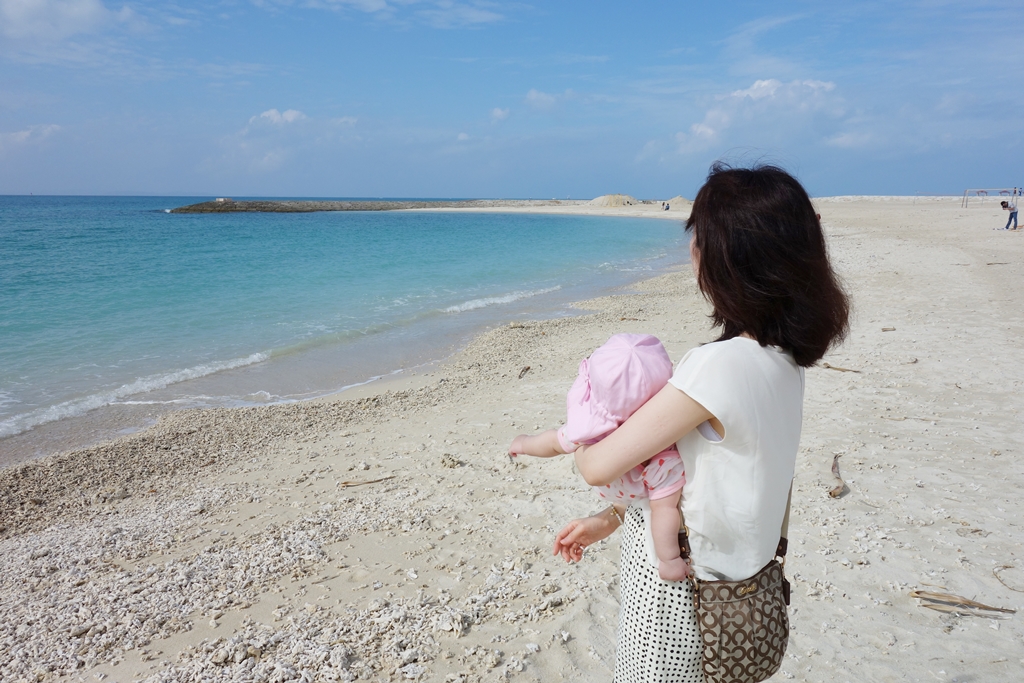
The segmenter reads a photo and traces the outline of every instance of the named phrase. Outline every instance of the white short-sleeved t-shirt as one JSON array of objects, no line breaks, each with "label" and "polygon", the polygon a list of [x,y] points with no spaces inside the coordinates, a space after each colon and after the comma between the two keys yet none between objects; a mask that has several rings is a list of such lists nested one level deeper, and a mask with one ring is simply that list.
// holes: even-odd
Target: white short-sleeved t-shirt
[{"label": "white short-sleeved t-shirt", "polygon": [[779,539],[801,434],[804,373],[789,353],[741,336],[725,341],[710,343],[689,351],[679,363],[670,383],[706,408],[722,423],[725,431],[721,438],[705,423],[676,442],[685,465],[686,481],[682,497],[682,509],[689,534],[695,575],[701,580],[742,580],[753,575],[772,559]]}]

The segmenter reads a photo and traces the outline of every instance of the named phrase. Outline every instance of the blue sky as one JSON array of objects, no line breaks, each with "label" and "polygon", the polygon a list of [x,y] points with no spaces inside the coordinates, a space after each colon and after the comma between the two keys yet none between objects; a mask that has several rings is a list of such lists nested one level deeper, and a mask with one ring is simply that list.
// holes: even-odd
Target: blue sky
[{"label": "blue sky", "polygon": [[693,196],[714,159],[776,161],[796,173],[813,194],[907,194],[1024,185],[1024,2],[952,2],[559,2],[539,3],[472,0],[242,0],[166,3],[103,0],[0,0],[0,194],[175,194],[255,196],[591,197],[612,191],[651,197]]}]

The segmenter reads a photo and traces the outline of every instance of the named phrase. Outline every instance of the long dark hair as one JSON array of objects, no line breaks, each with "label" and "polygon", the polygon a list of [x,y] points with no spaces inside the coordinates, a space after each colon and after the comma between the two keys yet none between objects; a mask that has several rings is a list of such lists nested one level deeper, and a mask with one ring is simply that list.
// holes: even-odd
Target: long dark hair
[{"label": "long dark hair", "polygon": [[723,330],[718,342],[747,332],[762,345],[776,345],[790,352],[799,366],[809,367],[822,358],[829,348],[843,341],[848,330],[849,302],[830,264],[821,225],[806,191],[796,179],[778,167],[767,165],[742,170],[716,162],[695,199],[686,227],[692,231],[699,259],[698,282],[701,292],[713,304],[712,321]]}]

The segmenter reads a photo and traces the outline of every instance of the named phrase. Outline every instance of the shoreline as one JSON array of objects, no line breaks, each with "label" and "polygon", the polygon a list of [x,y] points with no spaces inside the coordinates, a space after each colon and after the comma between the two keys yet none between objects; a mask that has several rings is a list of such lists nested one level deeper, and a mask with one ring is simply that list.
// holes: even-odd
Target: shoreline
[{"label": "shoreline", "polygon": [[[151,426],[163,415],[190,408],[188,395],[197,396],[202,409],[260,405],[282,405],[334,395],[345,389],[315,387],[297,396],[273,384],[253,386],[243,378],[276,372],[271,368],[291,367],[293,374],[308,370],[299,356],[262,350],[257,355],[267,356],[259,363],[232,367],[101,405],[84,413],[49,420],[23,431],[0,438],[0,470],[65,451],[87,448],[143,431]],[[566,292],[546,293],[499,306],[500,310],[476,310],[465,313],[469,320],[429,323],[435,327],[448,325],[432,346],[425,346],[419,351],[405,351],[388,363],[385,347],[395,351],[396,340],[376,340],[368,375],[349,369],[339,386],[369,382],[428,363],[436,363],[449,357],[475,335],[507,317],[562,315],[569,302],[580,293]],[[500,207],[443,208],[436,211],[458,213],[556,214],[561,215],[667,219],[682,222],[688,214],[682,210],[658,211],[633,207],[596,207],[585,201],[549,212],[548,202],[537,202],[517,210],[510,210],[505,204],[524,203],[520,200],[498,200]],[[312,347],[304,354],[331,363],[339,353],[367,353],[368,340],[356,338],[353,350],[329,345]],[[629,283],[647,277],[648,273],[619,273],[617,279]],[[585,286],[577,284],[572,287],[592,292],[606,290],[608,286],[594,283]],[[241,393],[224,392],[224,381],[245,388]],[[250,398],[268,392],[278,400],[258,401]],[[670,263],[657,265],[654,272],[676,266]],[[396,328],[384,334],[394,336],[403,332]]]},{"label": "shoreline", "polygon": [[[679,196],[667,200],[670,205],[674,203],[676,208],[664,209],[665,200],[639,200],[628,195],[604,195],[590,200],[580,199],[552,200],[527,199],[404,200],[236,200],[229,198],[221,198],[166,210],[167,213],[181,214],[266,213],[297,213],[355,211],[408,211],[412,210],[526,213],[570,213],[584,215],[636,215],[623,213],[622,209],[645,214],[660,212],[688,212],[692,202]],[[611,213],[600,213],[599,210],[611,210]]]},{"label": "shoreline", "polygon": [[[690,270],[684,267],[583,304],[591,313],[565,318],[503,325],[478,335],[452,357],[416,376],[334,397],[274,407],[181,411],[148,430],[84,452],[61,454],[0,472],[0,638],[15,656],[0,665],[0,677],[18,679],[47,663],[42,680],[74,680],[103,674],[115,680],[243,680],[261,672],[333,671],[340,678],[488,681],[498,676],[525,681],[610,679],[616,637],[618,536],[593,547],[579,566],[549,558],[552,534],[568,520],[600,507],[565,457],[511,465],[503,452],[513,435],[558,425],[578,361],[615,331],[656,333],[677,362],[689,348],[714,338]],[[797,462],[787,574],[793,584],[792,633],[783,671],[795,680],[916,680],[927,670],[937,677],[1010,680],[1019,666],[1024,600],[1024,484],[1021,344],[1024,316],[1011,285],[1024,274],[1024,245],[1019,234],[991,230],[1006,219],[991,207],[961,209],[950,201],[907,201],[818,200],[835,264],[854,301],[849,340],[807,373],[803,436]],[[955,594],[1019,612],[1015,615],[951,614],[927,610],[909,595],[915,589]],[[849,492],[833,500],[831,466],[836,458]]]}]

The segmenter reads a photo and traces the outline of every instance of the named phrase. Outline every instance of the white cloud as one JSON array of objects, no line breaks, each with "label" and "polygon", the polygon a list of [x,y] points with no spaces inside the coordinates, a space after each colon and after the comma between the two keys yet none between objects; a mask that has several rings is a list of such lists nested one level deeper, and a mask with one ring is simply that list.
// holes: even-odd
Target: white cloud
[{"label": "white cloud", "polygon": [[[188,66],[191,72],[197,74],[202,77],[216,81],[236,81],[264,73],[266,69],[262,64],[242,62],[230,62],[228,63],[202,63]],[[178,72],[183,76],[189,72]],[[180,68],[180,64],[175,67]]]},{"label": "white cloud", "polygon": [[129,7],[124,7],[118,12],[111,11],[99,0],[0,0],[0,33],[8,38],[21,41],[28,40],[51,42],[59,41],[74,35],[93,32],[113,23],[129,21],[135,16]]},{"label": "white cloud", "polygon": [[492,122],[498,122],[506,119],[509,115],[510,111],[508,108],[502,109],[497,107],[492,109],[490,113]]},{"label": "white cloud", "polygon": [[370,14],[385,20],[414,21],[443,29],[473,27],[503,21],[506,17],[497,11],[498,3],[487,0],[470,0],[462,3],[452,0],[370,0],[278,0],[251,0],[259,7],[269,7],[277,5],[290,6],[298,3],[301,7],[344,12],[348,10]]},{"label": "white cloud", "polygon": [[764,17],[753,20],[742,25],[726,40],[727,44],[733,51],[750,51],[755,45],[756,38],[779,27],[800,19],[800,14],[781,17]]},{"label": "white cloud", "polygon": [[789,99],[800,98],[806,98],[808,94],[815,94],[832,91],[835,87],[835,83],[812,80],[796,80],[786,84],[774,79],[758,80],[749,88],[733,91],[729,96],[720,96],[719,99],[733,98],[758,100],[774,98],[778,95]]},{"label": "white cloud", "polygon": [[387,11],[391,8],[385,0],[321,0],[318,2],[310,2],[306,4],[311,7],[322,6],[331,8],[350,7],[359,11],[370,13]]},{"label": "white cloud", "polygon": [[356,133],[357,117],[351,116],[328,118],[311,117],[299,110],[272,108],[250,117],[243,127],[220,139],[221,154],[207,158],[202,165],[211,174],[240,173],[256,176],[279,175],[303,169],[302,160],[317,156],[327,149],[341,150],[361,137]]},{"label": "white cloud", "polygon": [[692,124],[686,133],[680,132],[674,137],[679,144],[679,151],[683,153],[699,151],[705,149],[719,141],[721,132],[728,128],[732,122],[732,117],[730,113],[722,108],[713,108],[707,112],[702,122]]},{"label": "white cloud", "polygon": [[39,125],[35,125],[23,130],[9,133],[0,133],[0,151],[14,147],[37,143],[42,141],[60,130],[60,126],[53,124],[43,124]]},{"label": "white cloud", "polygon": [[662,138],[656,138],[648,141],[636,156],[636,161],[639,162],[652,158],[664,158],[664,152],[666,145],[666,141]]},{"label": "white cloud", "polygon": [[554,59],[557,63],[568,64],[601,63],[605,63],[609,61],[609,57],[605,55],[563,54],[554,57]]},{"label": "white cloud", "polygon": [[766,80],[757,80],[751,87],[746,89],[733,91],[730,96],[740,98],[749,97],[754,100],[761,99],[767,97],[773,97],[778,89],[783,83],[775,79],[768,79]]},{"label": "white cloud", "polygon": [[257,116],[251,117],[249,121],[250,124],[266,121],[276,125],[281,125],[295,122],[307,118],[301,111],[291,109],[281,112],[275,108],[266,111]]},{"label": "white cloud", "polygon": [[761,73],[791,74],[799,72],[801,65],[790,58],[782,55],[778,50],[762,48],[759,43],[764,36],[803,18],[800,14],[791,16],[765,17],[755,19],[742,25],[724,41],[724,54],[728,56],[731,63],[731,71],[735,74],[755,75]]},{"label": "white cloud", "polygon": [[127,6],[113,11],[100,0],[0,0],[0,58],[21,63],[66,65],[104,68],[123,77],[138,75],[139,66],[145,63],[146,76],[152,77],[153,67],[160,62],[149,55],[144,57],[131,48],[129,34],[140,34],[151,28],[144,18]]},{"label": "white cloud", "polygon": [[690,129],[691,131],[691,135],[697,138],[710,140],[715,138],[718,132],[705,123],[700,123],[698,124],[693,124]]},{"label": "white cloud", "polygon": [[531,89],[527,94],[525,100],[528,105],[537,109],[546,109],[550,108],[558,101],[556,96],[539,91],[535,89]]},{"label": "white cloud", "polygon": [[498,22],[504,19],[503,15],[492,10],[495,4],[488,2],[459,3],[449,0],[438,0],[432,3],[433,8],[416,11],[416,15],[429,24],[437,28],[465,28]]},{"label": "white cloud", "polygon": [[834,135],[826,140],[826,144],[830,146],[847,149],[860,148],[870,145],[875,140],[875,136],[869,133],[863,132],[845,132]]},{"label": "white cloud", "polygon": [[262,154],[251,161],[249,168],[250,172],[267,172],[275,170],[288,158],[287,150],[275,149]]},{"label": "white cloud", "polygon": [[470,139],[469,135],[463,132],[460,132],[457,137],[458,142],[459,141],[466,141]]},{"label": "white cloud", "polygon": [[[754,141],[767,143],[777,136],[779,131],[794,126],[805,126],[811,118],[821,115],[833,119],[841,117],[845,112],[841,99],[831,94],[836,88],[835,83],[815,80],[796,80],[784,83],[776,79],[756,80],[750,87],[714,97],[715,104],[707,110],[702,121],[691,124],[685,132],[679,132],[674,136],[681,154],[702,153],[724,141],[725,131],[740,126],[746,126]],[[803,129],[805,136],[810,131]]]},{"label": "white cloud", "polygon": [[835,89],[836,85],[834,82],[827,82],[815,80],[804,80],[799,82],[802,85],[815,91],[829,92]]}]

